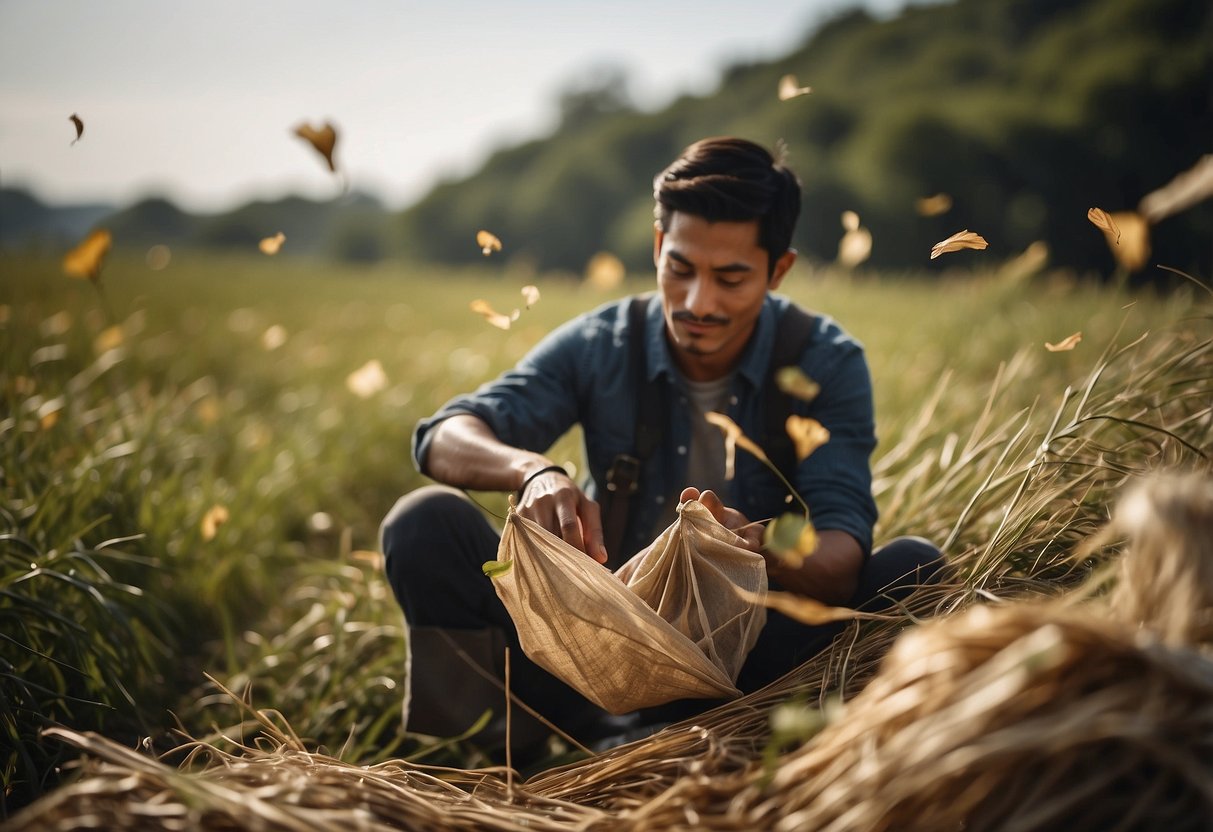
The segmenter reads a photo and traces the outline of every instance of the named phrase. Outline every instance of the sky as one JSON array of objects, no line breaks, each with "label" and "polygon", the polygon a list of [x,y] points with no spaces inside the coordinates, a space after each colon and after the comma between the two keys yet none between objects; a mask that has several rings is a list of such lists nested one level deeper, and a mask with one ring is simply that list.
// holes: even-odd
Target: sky
[{"label": "sky", "polygon": [[[775,59],[799,45],[813,26],[845,8],[861,4],[880,16],[895,14],[908,0],[661,0],[616,0],[594,3],[577,0],[430,0],[352,0],[344,4],[314,0],[0,0],[0,186],[27,187],[52,204],[99,201],[124,204],[148,195],[167,196],[191,211],[222,211],[254,198],[272,199],[293,193],[320,199],[334,197],[335,181],[321,159],[290,131],[298,123],[331,120],[341,132],[335,156],[353,188],[373,193],[394,209],[408,205],[441,179],[472,173],[496,147],[547,134],[556,124],[558,94],[606,65],[626,69],[631,93],[638,106],[655,109],[685,93],[709,93],[729,63]],[[84,136],[74,146],[73,112],[84,121]]]}]

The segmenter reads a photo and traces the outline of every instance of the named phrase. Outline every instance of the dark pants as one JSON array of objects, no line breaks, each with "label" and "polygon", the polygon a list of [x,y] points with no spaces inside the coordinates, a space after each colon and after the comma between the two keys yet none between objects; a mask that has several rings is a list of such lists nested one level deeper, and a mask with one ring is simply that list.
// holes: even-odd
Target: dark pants
[{"label": "dark pants", "polygon": [[[479,510],[462,492],[443,486],[427,486],[402,497],[384,519],[380,532],[387,576],[410,627],[464,631],[497,629],[511,647],[511,687],[520,699],[569,731],[603,714],[573,689],[527,659],[521,650],[513,621],[480,567],[496,557],[500,536]],[[916,585],[928,582],[941,564],[939,549],[921,538],[902,537],[874,551],[862,573],[851,606],[873,611],[888,607],[911,592]],[[772,682],[827,646],[844,625],[806,626],[772,610],[762,631],[737,680],[737,687],[747,693]],[[425,668],[413,667],[414,675],[427,673]]]}]

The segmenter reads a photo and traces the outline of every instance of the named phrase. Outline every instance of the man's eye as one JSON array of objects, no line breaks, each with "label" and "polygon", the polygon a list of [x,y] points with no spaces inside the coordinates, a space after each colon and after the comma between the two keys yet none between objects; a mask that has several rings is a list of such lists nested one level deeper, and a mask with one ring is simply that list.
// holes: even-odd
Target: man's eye
[{"label": "man's eye", "polygon": [[721,278],[718,282],[723,286],[727,288],[736,288],[742,285],[743,281],[739,280],[733,280]]}]

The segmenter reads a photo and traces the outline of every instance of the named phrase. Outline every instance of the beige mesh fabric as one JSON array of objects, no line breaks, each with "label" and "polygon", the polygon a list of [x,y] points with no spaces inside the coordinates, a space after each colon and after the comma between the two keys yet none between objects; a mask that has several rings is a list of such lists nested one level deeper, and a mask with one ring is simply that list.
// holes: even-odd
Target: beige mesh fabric
[{"label": "beige mesh fabric", "polygon": [[766,607],[743,601],[733,589],[736,585],[761,596],[768,587],[763,557],[739,547],[740,538],[719,524],[700,503],[691,500],[679,507],[679,519],[614,574],[536,524],[510,510],[498,552],[498,562],[513,562],[509,571],[492,580],[515,625],[525,654],[607,711],[621,713],[684,698],[722,698],[740,695],[733,683],[766,620]]}]

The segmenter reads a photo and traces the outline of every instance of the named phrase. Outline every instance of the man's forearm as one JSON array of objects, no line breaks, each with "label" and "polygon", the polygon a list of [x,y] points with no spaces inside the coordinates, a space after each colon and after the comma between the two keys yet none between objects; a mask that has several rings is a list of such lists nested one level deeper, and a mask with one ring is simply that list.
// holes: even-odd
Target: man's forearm
[{"label": "man's forearm", "polygon": [[520,487],[528,475],[553,463],[542,455],[510,446],[500,441],[484,421],[470,414],[459,414],[446,419],[433,428],[434,432],[425,460],[425,473],[434,479],[456,487],[487,491],[514,491]]},{"label": "man's forearm", "polygon": [[804,562],[798,570],[777,564],[771,565],[768,573],[788,591],[807,596],[832,605],[846,604],[854,594],[863,562],[863,554],[859,543],[848,533],[837,530],[826,530],[819,533],[818,547]]}]

